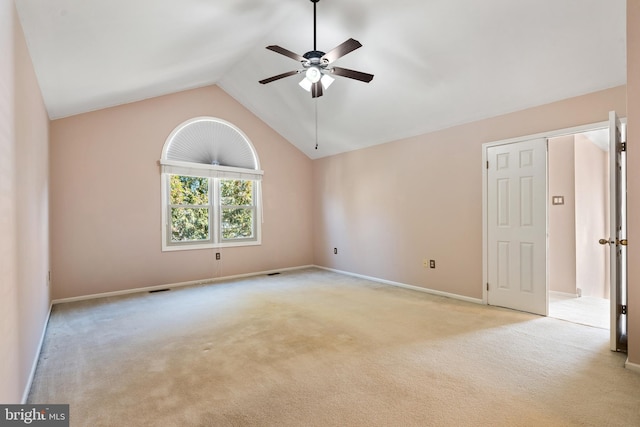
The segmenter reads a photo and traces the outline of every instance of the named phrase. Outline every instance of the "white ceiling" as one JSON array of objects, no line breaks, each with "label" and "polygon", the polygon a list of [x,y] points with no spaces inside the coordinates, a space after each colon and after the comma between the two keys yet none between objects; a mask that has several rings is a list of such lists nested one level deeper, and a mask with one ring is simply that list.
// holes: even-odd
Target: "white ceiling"
[{"label": "white ceiling", "polygon": [[370,84],[339,77],[317,102],[319,150],[315,150],[315,100],[297,84],[301,76],[289,77],[263,86],[257,80],[300,68],[296,61],[265,49],[273,43],[300,54],[313,49],[313,4],[308,0],[15,0],[49,115],[53,119],[216,83],[312,159],[407,137],[619,85],[626,83],[625,0],[321,0],[318,4],[318,49],[326,52],[351,37],[361,41],[363,47],[337,60],[334,65],[375,74]]},{"label": "white ceiling", "polygon": [[609,150],[609,128],[605,129],[600,129],[587,132],[580,134],[588,139],[599,148],[603,151],[608,152]]}]

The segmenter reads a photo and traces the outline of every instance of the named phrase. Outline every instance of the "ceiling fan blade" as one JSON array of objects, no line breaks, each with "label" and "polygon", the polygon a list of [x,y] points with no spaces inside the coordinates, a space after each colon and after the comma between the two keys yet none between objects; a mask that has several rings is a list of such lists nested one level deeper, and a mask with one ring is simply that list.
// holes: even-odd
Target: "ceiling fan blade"
[{"label": "ceiling fan blade", "polygon": [[259,81],[259,83],[264,84],[266,84],[280,79],[294,75],[299,73],[301,71],[293,70],[295,71],[291,71],[287,72],[274,76]]},{"label": "ceiling fan blade", "polygon": [[361,47],[363,45],[352,37],[324,55],[321,59],[326,60],[330,63],[347,54]]},{"label": "ceiling fan blade", "polygon": [[319,81],[315,83],[314,82],[311,88],[312,98],[316,98],[322,96],[323,94],[323,89],[322,85],[320,81]]},{"label": "ceiling fan blade", "polygon": [[332,73],[336,75],[353,79],[361,81],[368,83],[373,79],[374,75],[370,74],[349,69],[342,68],[338,67],[332,67]]},{"label": "ceiling fan blade", "polygon": [[305,62],[306,60],[305,58],[287,49],[281,47],[277,45],[271,45],[266,47],[266,48],[275,52],[291,58],[300,62]]}]

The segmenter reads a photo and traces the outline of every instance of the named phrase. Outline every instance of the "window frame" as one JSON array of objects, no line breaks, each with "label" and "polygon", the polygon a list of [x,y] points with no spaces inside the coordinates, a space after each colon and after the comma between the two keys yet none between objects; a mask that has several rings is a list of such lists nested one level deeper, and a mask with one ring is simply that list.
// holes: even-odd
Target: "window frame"
[{"label": "window frame", "polygon": [[[212,229],[212,193],[211,189],[212,185],[210,179],[203,177],[199,177],[191,175],[167,174],[166,181],[168,198],[166,204],[167,214],[166,212],[167,224],[167,245],[184,244],[198,244],[209,243],[214,240],[212,237],[213,230]],[[174,242],[172,239],[173,235],[171,221],[173,210],[176,209],[207,209],[208,227],[208,239],[204,239]],[[203,178],[207,179],[207,195],[208,203],[198,205],[192,204],[171,204],[171,176],[190,176],[196,178]]]},{"label": "window frame", "polygon": [[[256,222],[257,214],[257,202],[256,195],[257,181],[255,180],[241,179],[234,179],[236,180],[252,182],[251,195],[252,205],[224,205],[221,203],[222,199],[222,181],[229,180],[235,180],[228,178],[219,178],[212,181],[217,193],[215,195],[220,202],[217,209],[217,221],[218,241],[224,243],[248,241],[254,241],[257,237],[257,226]],[[238,209],[249,210],[252,214],[253,237],[248,238],[244,237],[243,238],[227,239],[223,238],[223,211],[226,209],[233,210]]]},{"label": "window frame", "polygon": [[[261,210],[260,180],[244,178],[220,177],[205,176],[198,174],[162,173],[162,250],[167,251],[204,249],[261,245],[261,227],[262,223]],[[205,205],[197,205],[197,207],[206,207],[209,211],[209,239],[205,240],[183,241],[176,242],[172,241],[171,220],[171,212],[174,207],[183,206],[170,204],[171,175],[202,177],[208,179],[208,195],[209,203]],[[222,209],[227,207],[249,209],[253,214],[253,229],[254,237],[250,238],[226,239],[222,238]],[[221,204],[221,196],[220,185],[222,180],[243,180],[252,182],[252,205],[240,206],[226,206]],[[184,205],[188,207],[192,205]]]},{"label": "window frame", "polygon": [[[166,139],[159,162],[161,195],[161,239],[162,251],[184,250],[261,245],[263,216],[262,187],[263,172],[260,167],[260,162],[255,148],[247,136],[237,127],[226,120],[209,116],[199,116],[187,120],[177,126]],[[171,242],[171,215],[169,203],[170,191],[170,180],[168,175],[192,176],[206,178],[212,183],[224,179],[253,181],[254,227],[255,236],[250,239],[221,239],[221,229],[220,220],[222,213],[219,203],[214,204],[219,198],[219,186],[215,185],[210,190],[210,226],[210,239],[184,242]]]}]

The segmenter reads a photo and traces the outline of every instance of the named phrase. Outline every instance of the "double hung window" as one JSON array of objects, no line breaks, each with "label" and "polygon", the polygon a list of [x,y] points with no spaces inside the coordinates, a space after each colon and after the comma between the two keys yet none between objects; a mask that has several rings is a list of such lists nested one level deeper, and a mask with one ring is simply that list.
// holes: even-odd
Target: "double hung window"
[{"label": "double hung window", "polygon": [[170,229],[170,245],[194,243],[211,245],[228,243],[255,242],[257,237],[256,228],[256,197],[255,192],[256,182],[252,180],[232,179],[225,179],[167,174],[167,180],[169,199],[167,216],[170,220],[167,225]]}]

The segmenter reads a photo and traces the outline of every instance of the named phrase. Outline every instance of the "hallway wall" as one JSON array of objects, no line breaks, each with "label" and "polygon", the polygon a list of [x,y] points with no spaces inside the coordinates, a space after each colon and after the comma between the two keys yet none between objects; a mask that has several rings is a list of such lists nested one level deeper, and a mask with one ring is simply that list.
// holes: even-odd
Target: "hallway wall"
[{"label": "hallway wall", "polygon": [[548,139],[548,174],[549,196],[551,200],[556,196],[564,196],[564,205],[554,205],[549,201],[549,236],[548,241],[549,289],[555,292],[576,295],[576,218],[575,195],[575,137],[571,135]]},{"label": "hallway wall", "polygon": [[576,283],[583,296],[588,296],[609,299],[609,283],[606,266],[608,265],[609,248],[598,243],[598,239],[605,238],[610,234],[607,228],[607,214],[609,193],[608,188],[608,153],[602,150],[582,134],[577,134],[575,138],[574,150],[575,168],[575,209]]}]

